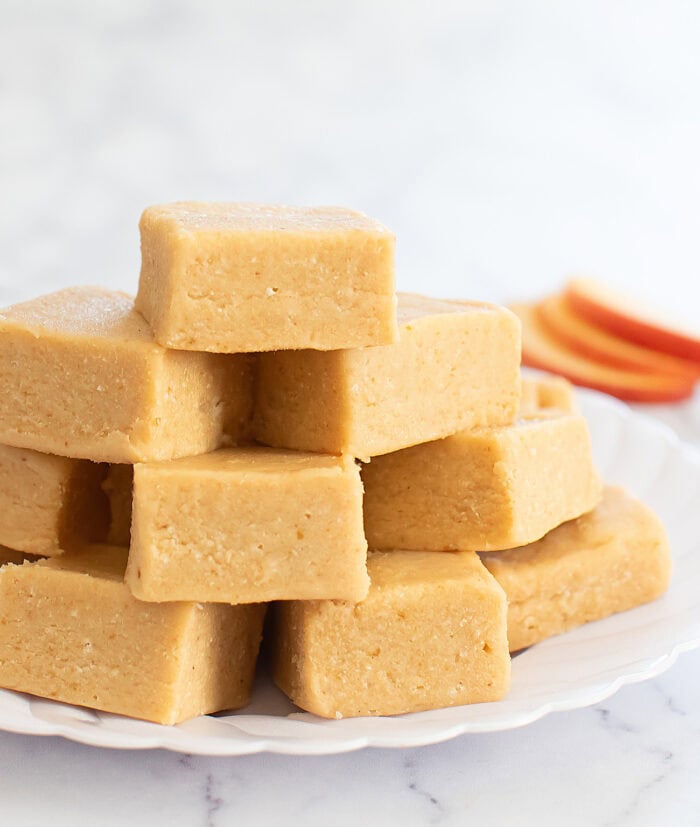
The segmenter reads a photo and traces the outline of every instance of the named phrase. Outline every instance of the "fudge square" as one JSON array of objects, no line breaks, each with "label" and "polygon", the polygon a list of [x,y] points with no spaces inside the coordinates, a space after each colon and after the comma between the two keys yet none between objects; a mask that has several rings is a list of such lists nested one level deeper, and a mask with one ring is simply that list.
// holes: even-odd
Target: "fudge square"
[{"label": "fudge square", "polygon": [[443,555],[416,551],[371,552],[367,561],[372,583],[367,598],[357,605],[340,601],[295,601],[278,604],[273,643],[274,678],[279,687],[302,709],[329,718],[397,714],[463,704],[500,700],[509,689],[510,667],[506,630],[506,602],[504,592],[473,553],[447,553]]},{"label": "fudge square", "polygon": [[482,555],[483,562],[505,590],[508,598],[508,634],[511,651],[516,651],[588,622],[600,619],[656,599],[668,588],[671,570],[671,561],[665,530],[656,515],[645,505],[617,487],[606,486],[601,504],[591,512],[554,530],[541,540],[522,548]]},{"label": "fudge square", "polygon": [[1,687],[165,724],[173,724],[203,714],[244,706],[249,701],[265,607],[257,605],[244,606],[206,605],[191,603],[149,604],[136,601],[123,582],[127,550],[108,546],[94,546],[58,557],[20,565],[7,565],[0,569],[0,683]]},{"label": "fudge square", "polygon": [[0,444],[0,543],[17,550],[47,556],[52,556],[90,541],[100,541],[106,539],[109,523],[109,504],[101,486],[108,469],[106,465],[83,460],[77,460]]},{"label": "fudge square", "polygon": [[535,418],[521,418],[514,425],[463,431],[449,437],[375,458],[363,467],[365,532],[371,549],[414,548],[437,551],[449,550],[478,551],[507,549],[537,540],[557,526],[594,508],[601,499],[601,483],[593,464],[589,434],[585,420],[579,415],[540,412]]},{"label": "fudge square", "polygon": [[563,377],[545,375],[535,377],[527,375],[522,377],[520,413],[529,414],[544,409],[552,409],[573,413],[576,409],[572,384]]},{"label": "fudge square", "polygon": [[360,213],[336,207],[309,208],[241,203],[205,203],[185,202],[147,208],[140,221],[142,260],[140,283],[136,304],[150,322],[157,342],[172,348],[230,353],[305,348],[324,350],[385,344],[395,341],[397,335],[394,288],[394,237],[384,226]]},{"label": "fudge square", "polygon": [[235,441],[243,434],[252,404],[252,376],[247,357],[173,352],[154,343],[151,330],[127,294],[90,287],[68,288],[0,311],[0,439],[2,443],[66,456],[118,463],[165,459],[210,451],[220,446],[225,434]]},{"label": "fudge square", "polygon": [[337,598],[358,601],[366,595],[369,583],[366,568],[367,546],[362,527],[362,487],[358,466],[350,456],[327,456],[253,447],[221,450],[211,454],[164,463],[135,465],[131,549],[126,579],[136,598],[149,601],[194,600],[234,604],[289,599]]},{"label": "fudge square", "polygon": [[259,442],[273,446],[330,453],[349,453],[364,459],[446,436],[464,428],[513,422],[520,397],[520,327],[516,317],[504,308],[478,303],[457,304],[408,294],[399,294],[400,341],[388,346],[328,352],[309,351],[283,352],[261,355],[258,366],[258,379],[254,432]]}]

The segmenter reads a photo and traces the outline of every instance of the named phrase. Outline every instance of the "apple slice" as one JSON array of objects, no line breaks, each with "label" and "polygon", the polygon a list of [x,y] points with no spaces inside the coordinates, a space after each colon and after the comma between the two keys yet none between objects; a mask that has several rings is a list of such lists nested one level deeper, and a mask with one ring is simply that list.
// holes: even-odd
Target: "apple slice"
[{"label": "apple slice", "polygon": [[591,279],[578,278],[570,281],[566,289],[566,296],[576,312],[593,323],[625,339],[661,352],[700,363],[700,332],[683,329],[682,324],[663,319],[658,312],[634,300]]},{"label": "apple slice", "polygon": [[679,358],[636,344],[611,333],[577,314],[572,304],[566,295],[555,295],[545,299],[535,306],[535,311],[541,323],[553,336],[570,349],[579,354],[605,364],[635,371],[647,372],[684,377],[690,380],[700,378],[700,364]]},{"label": "apple slice", "polygon": [[563,376],[576,384],[602,391],[627,401],[648,402],[670,402],[688,398],[693,392],[693,381],[682,377],[627,370],[605,365],[570,351],[551,335],[541,323],[533,305],[520,304],[509,307],[521,319],[523,330],[523,363],[532,367],[542,369]]}]

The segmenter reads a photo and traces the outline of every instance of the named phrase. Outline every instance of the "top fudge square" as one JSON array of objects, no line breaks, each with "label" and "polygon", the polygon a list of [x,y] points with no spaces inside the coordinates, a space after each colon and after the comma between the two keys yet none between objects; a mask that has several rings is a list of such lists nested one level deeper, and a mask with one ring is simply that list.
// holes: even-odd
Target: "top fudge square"
[{"label": "top fudge square", "polygon": [[170,348],[225,353],[302,349],[328,350],[389,344],[398,337],[394,290],[394,235],[379,223],[360,213],[337,207],[309,208],[240,203],[182,202],[146,208],[140,221],[142,264],[136,307],[151,323],[157,343]]}]

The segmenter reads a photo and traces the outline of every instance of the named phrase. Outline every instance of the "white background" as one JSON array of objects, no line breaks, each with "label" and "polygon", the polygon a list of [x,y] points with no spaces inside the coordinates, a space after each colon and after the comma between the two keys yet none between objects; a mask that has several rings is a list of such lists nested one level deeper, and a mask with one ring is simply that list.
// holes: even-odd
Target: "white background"
[{"label": "white background", "polygon": [[699,273],[700,177],[700,5],[690,2],[387,2],[383,0],[332,2],[134,2],[1,0],[0,5],[0,289],[11,299],[57,284],[95,282],[135,289],[139,264],[137,220],[145,204],[186,198],[341,204],[359,208],[387,223],[398,235],[399,286],[441,294],[504,300],[540,294],[573,272],[601,276],[683,311]]},{"label": "white background", "polygon": [[[66,284],[95,283],[135,290],[139,264],[137,220],[144,205],[183,198],[338,204],[360,208],[389,225],[398,236],[398,282],[403,289],[504,301],[541,295],[573,273],[599,276],[694,319],[698,305],[700,198],[700,5],[690,2],[369,2],[116,2],[0,0],[0,305]],[[627,689],[601,708],[555,716],[524,730],[401,753],[370,752],[330,759],[257,758],[218,760],[101,752],[55,740],[0,736],[0,821],[15,824],[137,824],[320,823],[375,823],[624,824],[697,824],[700,720],[697,698],[700,658],[689,654],[663,679]]]}]

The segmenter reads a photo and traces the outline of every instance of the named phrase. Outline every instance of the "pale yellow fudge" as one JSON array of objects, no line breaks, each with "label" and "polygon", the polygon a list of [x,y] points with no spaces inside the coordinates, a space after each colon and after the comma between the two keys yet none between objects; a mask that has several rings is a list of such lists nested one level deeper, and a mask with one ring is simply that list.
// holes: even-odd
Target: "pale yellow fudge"
[{"label": "pale yellow fudge", "polygon": [[559,527],[536,543],[507,551],[481,555],[484,563],[504,589],[508,598],[508,634],[511,651],[515,651],[588,622],[600,619],[656,599],[668,588],[671,570],[671,562],[665,530],[656,515],[645,505],[617,487],[606,487],[602,502],[590,513]]},{"label": "pale yellow fudge", "polygon": [[126,294],[88,287],[66,289],[0,311],[0,439],[2,443],[60,455],[117,463],[167,459],[210,451],[220,446],[225,439],[237,440],[246,433],[252,402],[252,375],[248,357],[168,351],[155,343],[146,320],[134,310],[132,299]]},{"label": "pale yellow fudge", "polygon": [[394,288],[394,236],[379,223],[358,212],[336,207],[296,207],[241,203],[209,203],[183,202],[146,208],[140,221],[142,261],[137,307],[152,324],[156,341],[171,348],[231,353],[307,348],[324,350],[385,344],[395,341],[397,335]]},{"label": "pale yellow fudge", "polygon": [[84,460],[78,460],[0,444],[0,543],[17,550],[47,556],[55,555],[89,541],[102,541],[106,538],[109,522],[109,505],[100,485],[107,472],[107,466]]},{"label": "pale yellow fudge", "polygon": [[133,481],[133,465],[115,464],[109,466],[109,470],[102,484],[103,490],[108,497],[110,510],[110,520],[107,540],[108,544],[128,547],[130,543]]},{"label": "pale yellow fudge", "polygon": [[366,595],[369,583],[366,568],[367,546],[362,527],[362,486],[357,464],[348,456],[328,456],[254,447],[222,450],[207,455],[164,463],[135,465],[131,549],[126,579],[136,598],[149,601],[196,600],[207,602],[245,603],[292,599],[336,598],[359,601]]},{"label": "pale yellow fudge", "polygon": [[532,414],[543,409],[555,409],[571,413],[576,412],[576,406],[572,384],[563,377],[553,376],[523,376],[521,392],[521,414]]},{"label": "pale yellow fudge", "polygon": [[601,484],[593,463],[586,421],[579,415],[541,412],[537,417],[519,419],[514,425],[467,430],[440,440],[377,457],[363,467],[365,532],[371,549],[418,548],[425,550],[488,550],[507,549],[539,539],[551,529],[594,508],[601,498]]},{"label": "pale yellow fudge", "polygon": [[25,565],[5,565],[0,571],[0,683],[1,687],[169,725],[203,714],[244,706],[249,701],[265,606],[234,606],[191,603],[150,604],[137,601],[122,581],[127,550],[108,546],[99,546]]},{"label": "pale yellow fudge", "polygon": [[396,714],[471,703],[500,700],[508,690],[510,671],[506,629],[506,599],[502,590],[473,553],[434,554],[416,551],[371,553],[367,562],[372,583],[367,599],[357,605],[340,601],[292,601],[276,606],[275,635],[272,641],[275,682],[301,708],[327,718]]},{"label": "pale yellow fudge", "polygon": [[507,424],[514,420],[520,397],[520,325],[515,316],[501,307],[476,303],[462,305],[406,294],[399,294],[400,342],[389,346],[328,352],[302,351],[264,354],[260,357],[254,427],[255,438],[267,445],[328,453],[348,453],[363,459],[439,438],[469,427]]}]

